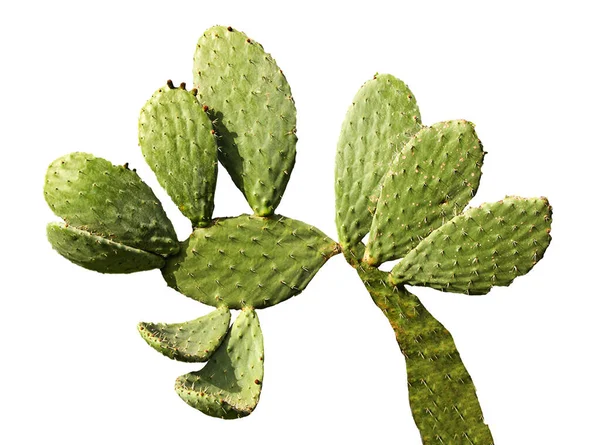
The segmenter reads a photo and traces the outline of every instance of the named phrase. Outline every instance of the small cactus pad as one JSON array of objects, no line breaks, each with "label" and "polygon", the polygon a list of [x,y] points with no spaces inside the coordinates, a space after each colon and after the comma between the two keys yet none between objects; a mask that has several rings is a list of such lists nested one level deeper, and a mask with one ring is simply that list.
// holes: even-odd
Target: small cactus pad
[{"label": "small cactus pad", "polygon": [[381,193],[371,228],[364,259],[371,265],[375,266],[387,261],[402,257],[435,229],[461,212],[475,194],[479,184],[484,153],[480,142],[471,123],[463,120],[439,123],[421,130],[407,143],[395,159],[390,169],[384,178]]},{"label": "small cactus pad", "polygon": [[244,194],[255,214],[265,216],[273,214],[283,195],[295,162],[296,130],[296,109],[289,85],[273,58],[265,52],[260,44],[248,38],[245,34],[230,27],[215,26],[207,30],[198,42],[194,58],[194,84],[198,91],[199,101],[207,107],[218,136],[219,158],[231,176],[236,185]]},{"label": "small cactus pad", "polygon": [[164,260],[161,256],[130,247],[64,224],[60,223],[50,223],[47,227],[47,237],[54,249],[61,255],[81,267],[103,273],[130,273],[164,267]]},{"label": "small cactus pad", "polygon": [[336,221],[340,243],[343,248],[354,248],[369,231],[379,195],[381,179],[389,169],[393,159],[412,135],[416,133],[421,127],[420,113],[413,94],[403,82],[390,75],[376,75],[374,79],[367,82],[359,89],[346,115],[338,142],[335,172]]},{"label": "small cactus pad", "polygon": [[226,307],[221,307],[206,315],[191,321],[173,324],[156,323],[148,323],[142,322],[138,324],[138,330],[143,339],[154,349],[172,359],[185,362],[205,362],[221,344],[229,328],[230,312]]},{"label": "small cactus pad", "polygon": [[158,199],[151,190],[139,177],[135,171],[130,170],[125,166],[114,166],[108,161],[86,153],[75,152],[56,159],[48,168],[44,190],[46,201],[56,215],[64,219],[67,225],[134,248],[163,255],[169,255],[177,252],[179,248],[176,234]]},{"label": "small cactus pad", "polygon": [[395,332],[397,341],[406,361],[410,405],[424,445],[453,444],[475,444],[490,445],[494,443],[489,428],[485,423],[474,385],[470,375],[464,365],[450,332],[424,308],[418,298],[401,286],[390,286],[386,281],[385,273],[366,267],[358,271],[373,299],[387,317]]},{"label": "small cactus pad", "polygon": [[472,208],[441,226],[409,253],[392,270],[391,275],[393,284],[423,285],[445,291],[473,294],[485,294],[494,286],[507,286],[518,276],[526,274],[542,257],[550,242],[551,208],[546,198],[528,198],[508,197],[504,200],[494,203],[487,203],[477,208]]},{"label": "small cactus pad", "polygon": [[139,121],[139,141],[144,157],[156,175],[159,182],[182,212],[192,223],[194,227],[205,226],[210,222],[214,206],[214,198],[217,176],[217,149],[212,124],[193,93],[181,88],[175,88],[170,82],[155,93],[142,109]]},{"label": "small cactus pad", "polygon": [[209,360],[205,367],[199,371],[186,374],[177,379],[175,387],[178,394],[186,403],[210,416],[228,419],[232,419],[247,416],[254,410],[259,400],[264,374],[264,350],[262,333],[256,312],[249,308],[244,308],[237,317],[229,333],[222,344]]},{"label": "small cactus pad", "polygon": [[163,272],[167,284],[187,296],[213,306],[225,306],[231,309],[240,309],[246,306],[262,308],[274,305],[301,292],[325,262],[337,252],[337,244],[317,229],[302,222],[277,215],[267,218],[255,216],[242,215],[234,218],[216,220],[211,227],[198,229],[183,243],[179,254],[169,258]]}]

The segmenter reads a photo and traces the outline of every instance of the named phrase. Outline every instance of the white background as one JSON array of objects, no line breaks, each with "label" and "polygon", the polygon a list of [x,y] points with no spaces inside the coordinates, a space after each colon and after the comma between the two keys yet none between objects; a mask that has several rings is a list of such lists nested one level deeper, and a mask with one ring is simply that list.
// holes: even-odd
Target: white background
[{"label": "white background", "polygon": [[[330,6],[325,2],[218,2],[5,2],[0,16],[1,76],[0,123],[2,219],[0,414],[0,442],[8,444],[202,443],[301,444],[421,443],[408,406],[404,364],[388,324],[341,255],[329,261],[302,295],[259,314],[265,338],[266,374],[260,405],[250,417],[232,422],[210,418],[186,406],[172,389],[175,377],[199,366],[170,361],[146,346],[135,329],[138,320],[172,322],[192,319],[211,310],[167,288],[158,271],[107,277],[75,266],[54,253],[45,238],[45,223],[57,220],[42,199],[44,170],[54,158],[72,151],[88,151],[118,164],[131,163],[162,200],[182,240],[191,230],[145,165],[136,141],[139,108],[168,79],[191,82],[192,56],[197,38],[213,24],[231,25],[260,42],[276,58],[291,84],[298,110],[298,162],[278,212],[313,224],[335,238],[333,176],[336,141],[344,114],[359,86],[376,72],[393,74],[408,83],[420,104],[424,124],[461,117],[473,121],[487,152],[482,183],[474,204],[501,199],[507,194],[548,197],[554,208],[553,241],[546,256],[529,275],[484,297],[443,294],[425,289],[413,289],[452,333],[475,381],[484,412],[498,445],[598,443],[598,367],[598,206],[599,124],[598,13],[591,2],[497,2],[378,2],[374,0]],[[250,210],[223,170],[219,178],[215,216],[235,215]]]}]

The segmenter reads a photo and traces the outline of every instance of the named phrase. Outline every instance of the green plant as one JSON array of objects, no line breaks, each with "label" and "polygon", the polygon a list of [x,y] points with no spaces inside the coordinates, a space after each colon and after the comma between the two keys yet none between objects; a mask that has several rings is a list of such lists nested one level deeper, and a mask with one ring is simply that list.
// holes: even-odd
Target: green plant
[{"label": "green plant", "polygon": [[[450,333],[423,306],[417,297],[406,289],[405,285],[426,286],[445,291],[484,295],[494,286],[507,286],[518,276],[527,273],[542,257],[550,241],[551,208],[545,198],[508,197],[504,200],[463,211],[478,189],[484,152],[472,123],[464,121],[441,122],[430,127],[423,126],[414,95],[403,82],[390,75],[377,75],[363,85],[355,97],[343,124],[337,151],[335,179],[337,228],[341,247],[347,262],[355,268],[375,303],[389,320],[406,361],[410,405],[424,444],[493,444],[493,438],[484,420],[472,380],[463,363]],[[401,259],[388,274],[378,268],[383,262]]]},{"label": "green plant", "polygon": [[[143,339],[154,349],[172,359],[187,362],[209,362],[199,371],[180,376],[175,389],[186,403],[213,417],[236,418],[250,414],[258,403],[263,381],[263,339],[256,310],[275,305],[301,292],[327,260],[341,251],[358,273],[374,301],[390,321],[407,365],[410,404],[424,444],[453,443],[491,444],[493,439],[483,417],[470,375],[463,364],[451,335],[404,286],[428,286],[444,291],[485,295],[494,285],[507,286],[515,277],[527,273],[542,257],[550,241],[551,208],[545,198],[524,199],[515,197],[463,211],[479,186],[484,152],[471,122],[451,121],[423,127],[414,96],[403,82],[389,75],[377,75],[359,90],[343,124],[336,159],[336,219],[340,244],[310,225],[274,213],[281,200],[295,162],[296,110],[289,86],[277,64],[258,43],[230,27],[209,28],[199,40],[194,59],[194,88],[175,87],[171,81],[156,91],[142,109],[139,121],[139,141],[144,157],[175,204],[191,222],[194,231],[181,243],[156,196],[134,171],[82,152],[68,154],[52,162],[47,172],[44,193],[49,206],[65,222],[48,224],[48,240],[61,255],[84,268],[104,273],[124,273],[160,269],[167,284],[184,295],[216,308],[213,312],[182,324],[140,323],[137,327]],[[212,218],[219,160],[253,209],[253,214],[226,218]],[[401,258],[389,273],[379,269],[380,265]],[[231,327],[231,309],[241,310]]]},{"label": "green plant", "polygon": [[[156,91],[140,112],[139,141],[144,157],[173,201],[191,222],[194,229],[186,241],[179,243],[175,231],[155,194],[127,164],[118,166],[87,153],[76,152],[58,158],[48,168],[44,190],[46,202],[65,223],[50,223],[47,228],[48,240],[61,255],[84,268],[104,273],[129,273],[159,268],[168,285],[189,297],[216,308],[213,312],[191,321],[174,324],[139,323],[139,332],[150,346],[170,358],[187,362],[208,362],[202,370],[178,377],[175,390],[185,402],[211,416],[233,419],[247,415],[257,406],[263,381],[263,337],[255,310],[275,305],[301,292],[324,263],[339,251],[337,243],[312,226],[274,213],[282,197],[294,165],[296,140],[296,110],[288,83],[273,59],[259,44],[235,29],[216,26],[206,31],[198,43],[194,60],[194,89],[187,91],[184,84],[176,88],[171,81]],[[255,213],[228,218],[212,218],[218,161],[223,164]],[[242,310],[230,328],[230,309]]]}]

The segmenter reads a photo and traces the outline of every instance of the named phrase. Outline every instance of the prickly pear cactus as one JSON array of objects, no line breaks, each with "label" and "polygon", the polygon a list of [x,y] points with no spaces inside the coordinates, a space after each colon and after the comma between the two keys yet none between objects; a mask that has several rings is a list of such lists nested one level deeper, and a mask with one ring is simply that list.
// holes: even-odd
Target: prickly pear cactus
[{"label": "prickly pear cactus", "polygon": [[[312,226],[274,213],[282,197],[294,165],[296,140],[296,110],[289,85],[272,57],[255,41],[231,27],[216,26],[207,30],[199,40],[194,58],[194,88],[188,91],[184,83],[177,87],[170,81],[155,92],[141,110],[139,121],[139,142],[144,157],[171,199],[192,223],[193,231],[186,241],[179,242],[173,227],[153,192],[128,165],[118,166],[87,153],[71,153],[52,162],[47,172],[44,192],[47,204],[64,223],[50,223],[47,229],[48,239],[56,251],[75,264],[101,273],[128,273],[159,268],[168,285],[189,297],[216,308],[213,312],[182,324],[140,323],[138,329],[142,337],[152,348],[172,359],[185,362],[207,362],[204,368],[177,378],[175,390],[186,403],[211,416],[230,419],[249,415],[258,403],[263,382],[264,364],[263,338],[256,310],[272,306],[300,293],[329,258],[339,252],[337,243]],[[214,198],[219,160],[245,197],[255,214],[224,218],[213,218]],[[231,309],[241,310],[230,328]]]},{"label": "prickly pear cactus", "polygon": [[[428,127],[422,125],[414,96],[404,83],[390,75],[377,75],[359,90],[343,124],[337,151],[335,180],[337,227],[344,256],[356,270],[375,303],[389,320],[406,361],[410,405],[424,444],[494,444],[491,432],[485,423],[472,380],[447,329],[427,311],[417,297],[406,289],[405,285],[426,286],[443,291],[485,295],[494,286],[507,286],[518,276],[525,274],[542,258],[550,242],[551,208],[546,198],[508,197],[500,201],[463,210],[478,189],[484,152],[472,123],[458,120],[438,123]],[[383,262],[401,258],[389,273],[377,269]]]},{"label": "prickly pear cactus", "polygon": [[[505,286],[531,269],[542,258],[550,240],[551,208],[545,198],[511,198],[465,210],[479,185],[484,152],[472,123],[459,120],[423,126],[414,95],[403,82],[389,75],[377,75],[360,89],[344,121],[337,151],[335,179],[337,227],[340,245],[311,225],[275,214],[294,166],[296,145],[296,111],[290,87],[273,58],[255,41],[231,27],[214,26],[198,40],[193,67],[194,87],[188,91],[184,82],[177,87],[171,81],[159,88],[142,108],[139,120],[139,142],[144,157],[171,199],[191,222],[194,231],[181,243],[155,194],[128,165],[118,166],[87,153],[75,152],[56,159],[48,168],[44,191],[47,204],[63,221],[47,225],[48,240],[58,253],[79,266],[102,273],[131,273],[159,268],[168,286],[193,299],[216,308],[211,312],[187,322],[170,324],[142,322],[137,327],[142,338],[151,348],[172,359],[185,362],[207,362],[201,370],[180,376],[174,385],[178,395],[189,405],[211,416],[229,419],[250,415],[259,401],[264,375],[264,346],[257,310],[272,306],[300,293],[329,258],[342,251],[349,264],[355,268],[375,303],[389,319],[406,362],[410,404],[424,444],[493,444],[492,436],[484,420],[472,380],[461,359],[451,335],[404,286],[427,286],[447,292],[486,294],[494,286]],[[254,213],[230,217],[213,217],[218,161],[223,165]],[[401,258],[389,273],[378,269],[384,262]],[[231,309],[240,310],[231,327]]]}]

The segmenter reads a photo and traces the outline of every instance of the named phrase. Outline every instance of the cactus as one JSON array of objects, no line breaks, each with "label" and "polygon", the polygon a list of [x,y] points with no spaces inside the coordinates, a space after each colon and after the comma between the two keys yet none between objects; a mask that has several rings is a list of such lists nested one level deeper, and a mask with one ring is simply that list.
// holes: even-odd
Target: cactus
[{"label": "cactus", "polygon": [[[152,348],[172,359],[185,362],[207,362],[203,369],[179,377],[174,388],[186,403],[211,416],[230,419],[249,415],[258,404],[263,380],[263,338],[256,310],[272,306],[300,293],[329,258],[340,252],[337,243],[312,226],[274,213],[282,197],[295,162],[296,128],[296,111],[290,88],[275,62],[258,43],[230,27],[215,26],[206,31],[199,41],[194,60],[194,88],[188,92],[184,83],[177,87],[170,81],[155,92],[141,110],[139,121],[139,142],[143,155],[162,186],[180,210],[191,222],[193,231],[185,242],[179,242],[171,223],[153,192],[128,165],[116,166],[105,160],[86,153],[72,153],[55,160],[48,169],[44,191],[47,204],[65,222],[48,224],[48,239],[57,252],[77,265],[103,273],[128,273],[159,268],[168,285],[185,295],[218,309],[191,321],[173,324],[139,323],[138,329],[142,337]],[[242,191],[254,214],[225,218],[212,218],[218,161],[224,165],[237,187]],[[240,310],[232,326],[230,308]]]},{"label": "cactus", "polygon": [[[340,245],[309,224],[275,214],[296,161],[296,110],[289,85],[273,58],[255,41],[231,27],[216,26],[207,30],[197,43],[193,67],[194,88],[188,91],[184,82],[177,88],[171,81],[157,90],[141,109],[138,128],[141,151],[161,185],[192,226],[192,233],[181,243],[155,194],[128,165],[118,166],[87,153],[75,152],[56,159],[47,170],[44,192],[48,205],[62,221],[47,225],[47,238],[58,253],[79,266],[102,273],[130,273],[158,268],[169,287],[216,310],[184,323],[139,323],[138,331],[147,344],[170,359],[186,362],[207,362],[201,370],[179,376],[174,387],[184,402],[208,415],[228,419],[247,416],[256,408],[264,381],[264,340],[256,310],[268,308],[302,292],[328,259],[341,252],[358,274],[374,302],[388,318],[406,362],[410,404],[424,444],[452,443],[493,444],[492,434],[485,423],[473,382],[447,329],[429,313],[405,285],[433,287],[442,291],[484,295],[494,286],[506,286],[541,260],[550,241],[551,207],[545,198],[508,197],[501,201],[464,210],[479,187],[484,152],[472,123],[459,120],[423,126],[414,95],[403,82],[390,75],[377,75],[359,90],[342,126],[337,152],[335,176],[336,222]],[[218,161],[223,165],[254,213],[231,217],[213,217]],[[379,269],[384,262],[401,258],[389,273]],[[239,310],[231,327],[231,310]]]},{"label": "cactus", "polygon": [[[518,276],[527,273],[543,256],[550,241],[551,207],[545,198],[509,198],[462,212],[479,186],[484,153],[472,123],[464,121],[441,122],[428,127],[422,126],[414,96],[404,83],[389,75],[377,75],[359,90],[342,126],[336,161],[336,222],[342,250],[346,259],[356,270],[375,303],[389,320],[406,361],[410,405],[424,444],[493,444],[492,434],[484,421],[473,382],[461,359],[451,335],[423,306],[420,300],[406,289],[406,285],[427,286],[443,291],[485,295],[494,286],[507,286]],[[389,273],[378,269],[383,262],[401,258]],[[361,242],[368,233],[368,242]]]}]

